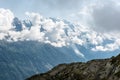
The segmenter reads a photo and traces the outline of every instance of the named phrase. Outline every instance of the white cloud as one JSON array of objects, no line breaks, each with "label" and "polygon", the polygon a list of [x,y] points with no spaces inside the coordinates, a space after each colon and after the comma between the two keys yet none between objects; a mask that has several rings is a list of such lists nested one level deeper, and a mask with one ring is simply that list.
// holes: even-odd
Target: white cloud
[{"label": "white cloud", "polygon": [[0,8],[0,31],[5,31],[11,29],[11,24],[14,17],[13,13],[8,9],[5,10],[5,9]]},{"label": "white cloud", "polygon": [[40,24],[42,18],[43,18],[40,14],[36,13],[31,12],[33,13],[31,13],[27,12],[25,13],[32,23],[34,27],[35,26],[36,26]]},{"label": "white cloud", "polygon": [[5,35],[6,36],[8,35],[4,33],[0,33],[0,40],[1,40],[5,39]]},{"label": "white cloud", "polygon": [[120,26],[119,28],[120,24],[119,22],[120,20],[120,9],[119,11],[120,7],[120,1],[118,0],[111,0],[107,1],[103,0],[97,1],[99,0],[93,0],[90,2],[86,1],[86,5],[85,3],[82,9],[81,7],[81,9],[78,13],[72,14],[72,18],[76,19],[76,21],[80,21],[80,23],[88,26],[92,28],[98,32],[117,32],[115,31],[119,32],[120,30]]},{"label": "white cloud", "polygon": [[88,28],[89,31],[86,31],[86,33],[81,35],[82,39],[83,41],[84,39],[85,44],[89,44],[88,43],[93,45],[96,46],[91,49],[94,51],[113,51],[119,49],[120,47],[118,40],[120,39],[120,26],[119,28],[120,24],[120,14],[119,16],[120,12],[120,1],[118,0],[111,0],[107,1],[103,0],[97,1],[99,0],[94,0],[90,1],[86,1],[86,2],[83,6],[78,13],[73,13],[68,17],[72,20],[83,25],[83,26],[87,26],[92,29],[94,30],[90,31]]},{"label": "white cloud", "polygon": [[118,43],[120,43],[116,41],[115,43],[108,44],[104,46],[97,46],[94,48],[91,49],[94,51],[112,51],[116,50],[120,48],[120,44],[116,44]]},{"label": "white cloud", "polygon": [[[0,32],[0,40],[4,39],[9,36],[8,42],[9,41],[15,41],[32,40],[36,40],[44,43],[48,43],[56,47],[69,46],[67,45],[72,46],[73,44],[82,45],[80,46],[89,45],[89,44],[95,46],[91,48],[94,51],[113,51],[117,49],[119,49],[120,45],[120,33],[115,34],[115,32],[113,33],[103,33],[97,32],[91,29],[85,25],[77,24],[76,23],[72,25],[68,23],[66,23],[62,20],[54,21],[52,19],[48,18],[46,18],[37,13],[26,13],[28,17],[27,16],[27,20],[30,20],[32,24],[31,28],[29,30],[23,23],[22,26],[24,27],[23,30],[19,31],[15,31],[14,27],[11,24],[13,21],[14,16],[12,12],[10,10],[0,9],[1,12],[0,15],[2,15],[2,17],[0,17],[0,20],[4,22],[5,20],[6,26],[4,23],[0,23],[2,25],[0,26],[2,29],[2,27],[6,28],[1,31]],[[73,47],[75,52],[79,55],[84,56],[77,48]],[[109,40],[112,41],[111,43],[105,41]],[[43,31],[39,30],[42,28],[43,28]],[[4,12],[9,12],[5,14]],[[2,14],[4,13],[5,15]]]}]

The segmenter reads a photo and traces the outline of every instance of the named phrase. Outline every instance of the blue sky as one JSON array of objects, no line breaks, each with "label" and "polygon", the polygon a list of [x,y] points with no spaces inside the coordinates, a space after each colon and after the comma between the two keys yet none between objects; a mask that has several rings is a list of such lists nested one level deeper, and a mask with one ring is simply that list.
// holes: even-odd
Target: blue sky
[{"label": "blue sky", "polygon": [[21,18],[21,17],[25,17],[23,16],[26,11],[32,12],[36,12],[41,14],[47,17],[66,17],[66,16],[76,12],[78,12],[81,7],[83,3],[83,1],[81,0],[0,0],[0,8],[10,9],[15,15]]}]

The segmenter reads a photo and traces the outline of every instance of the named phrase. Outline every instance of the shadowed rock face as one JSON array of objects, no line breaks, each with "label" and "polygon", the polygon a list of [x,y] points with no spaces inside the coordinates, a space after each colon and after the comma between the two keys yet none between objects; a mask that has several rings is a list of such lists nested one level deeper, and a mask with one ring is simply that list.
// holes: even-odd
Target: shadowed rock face
[{"label": "shadowed rock face", "polygon": [[82,62],[77,63],[65,64],[61,64],[55,67],[50,71],[49,71],[46,73],[35,75],[25,80],[120,80],[120,55],[116,56],[118,57],[113,57],[109,59],[100,59],[89,61],[86,63],[80,63]]}]

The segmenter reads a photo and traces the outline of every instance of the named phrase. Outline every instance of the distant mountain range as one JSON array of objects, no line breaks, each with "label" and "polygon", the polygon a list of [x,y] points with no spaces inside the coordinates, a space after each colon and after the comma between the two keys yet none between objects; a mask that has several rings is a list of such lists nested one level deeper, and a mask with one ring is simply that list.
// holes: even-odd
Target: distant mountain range
[{"label": "distant mountain range", "polygon": [[66,52],[68,51],[64,52],[59,49],[55,47],[50,45],[51,44],[45,44],[33,41],[28,41],[16,42],[12,43],[4,41],[0,41],[0,79],[3,80],[22,80],[34,74],[40,73],[50,70],[50,69],[58,64],[63,63],[68,63],[72,62],[83,61],[83,59],[81,59],[71,50],[66,48],[66,50],[70,51],[72,53]]},{"label": "distant mountain range", "polygon": [[68,64],[61,64],[55,67],[51,70],[47,72],[42,74],[38,74],[31,77],[25,80],[120,80],[120,53],[117,57],[113,57],[108,59],[98,59],[89,61],[85,63],[80,62]]},{"label": "distant mountain range", "polygon": [[[50,70],[55,66],[62,63],[80,62],[84,62],[94,59],[108,58],[110,57],[117,54],[120,50],[108,51],[104,52],[100,51],[92,51],[91,48],[96,46],[90,43],[91,37],[87,38],[86,38],[89,33],[91,33],[91,31],[84,30],[85,27],[80,27],[79,25],[71,23],[69,21],[52,18],[44,19],[45,18],[40,19],[40,24],[38,21],[34,22],[36,20],[30,21],[32,20],[19,20],[16,16],[13,20],[12,25],[12,29],[11,27],[8,31],[6,30],[0,30],[0,79],[3,80],[22,80],[35,74],[42,73],[46,72],[46,71]],[[82,43],[83,41],[87,42],[89,43]],[[36,18],[37,17],[33,18],[36,19]],[[111,43],[111,41],[108,42]]]}]

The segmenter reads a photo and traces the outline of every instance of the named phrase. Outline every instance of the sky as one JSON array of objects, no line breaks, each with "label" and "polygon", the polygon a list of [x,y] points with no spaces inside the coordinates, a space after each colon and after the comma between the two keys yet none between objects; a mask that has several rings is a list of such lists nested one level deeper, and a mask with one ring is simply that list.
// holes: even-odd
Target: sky
[{"label": "sky", "polygon": [[70,13],[77,12],[80,8],[83,2],[83,0],[19,0],[21,1],[17,0],[0,0],[0,7],[3,8],[9,9],[14,12],[16,16],[21,17],[25,17],[23,16],[26,11],[33,12],[37,12],[45,16],[50,17],[64,17],[70,14]]},{"label": "sky", "polygon": [[[15,0],[0,0],[0,39],[5,39],[7,35],[11,37],[9,38],[15,41],[22,40],[37,40],[42,42],[49,43],[52,45],[59,47],[66,46],[71,44],[77,44],[83,46],[91,44],[93,46],[90,50],[97,51],[112,51],[120,49],[120,1],[118,0],[19,0],[21,1]],[[31,21],[33,25],[32,25],[31,29],[28,29],[23,23],[22,29],[23,30],[18,32],[13,28],[16,26],[11,25],[11,24],[16,16],[20,19],[24,19],[27,15],[27,18]],[[62,18],[60,19],[61,20],[55,22],[51,19],[46,17]],[[72,30],[70,24],[66,23],[62,19],[65,19],[70,22],[73,23],[73,28]],[[39,31],[42,27],[38,25],[42,25],[43,31]]]},{"label": "sky", "polygon": [[[107,31],[105,30],[113,31],[120,30],[120,26],[119,28],[120,22],[119,24],[120,16],[120,9],[119,11],[120,5],[120,1],[118,0],[107,0],[109,1],[103,0],[19,0],[21,1],[15,0],[0,0],[0,8],[9,9],[13,12],[15,16],[20,17],[18,18],[23,19],[25,16],[25,12],[32,12],[39,13],[44,16],[47,17],[51,17],[67,19],[67,20],[79,22],[86,24],[89,26],[93,26],[91,27],[95,29],[95,30],[102,31]],[[92,25],[88,25],[88,23],[90,24]]]}]

